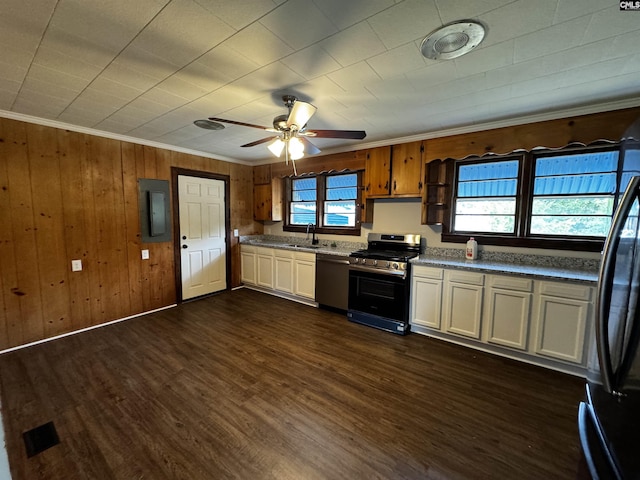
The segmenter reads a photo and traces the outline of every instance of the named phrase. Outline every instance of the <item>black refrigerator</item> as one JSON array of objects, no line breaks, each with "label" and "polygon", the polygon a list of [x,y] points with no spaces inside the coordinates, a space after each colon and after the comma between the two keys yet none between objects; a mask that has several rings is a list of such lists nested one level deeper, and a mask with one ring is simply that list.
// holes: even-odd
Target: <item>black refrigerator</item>
[{"label": "black refrigerator", "polygon": [[621,188],[625,188],[615,212],[609,234],[605,242],[598,283],[593,341],[587,378],[585,400],[579,404],[578,424],[583,456],[593,479],[640,479],[640,226],[638,221],[640,204],[640,123],[636,122],[626,133],[621,143],[620,158],[622,167]]}]

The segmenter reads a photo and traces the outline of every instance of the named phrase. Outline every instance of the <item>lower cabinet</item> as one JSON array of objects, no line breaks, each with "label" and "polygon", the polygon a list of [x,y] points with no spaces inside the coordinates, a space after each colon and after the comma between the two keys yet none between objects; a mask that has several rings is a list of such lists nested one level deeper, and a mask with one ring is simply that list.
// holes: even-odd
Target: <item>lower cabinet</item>
[{"label": "lower cabinet", "polygon": [[300,252],[295,252],[294,257],[294,294],[303,297],[313,300],[315,299],[315,254]]},{"label": "lower cabinet", "polygon": [[443,312],[444,328],[446,332],[453,333],[476,339],[480,339],[482,309],[484,286],[484,274],[473,272],[453,270],[444,272],[444,291]]},{"label": "lower cabinet", "polygon": [[560,370],[582,374],[586,366],[589,340],[587,333],[593,317],[592,286],[562,281],[551,281],[513,275],[485,274],[473,271],[436,268],[419,265],[412,265],[411,316],[412,331],[433,336],[475,348]]},{"label": "lower cabinet", "polygon": [[537,310],[537,333],[535,341],[535,352],[541,355],[580,364],[586,361],[585,348],[585,335],[590,308],[591,288],[580,285],[571,285],[555,282],[541,282]]},{"label": "lower cabinet", "polygon": [[487,303],[485,320],[486,324],[486,342],[522,350],[527,350],[533,282],[531,279],[492,275],[488,275]]},{"label": "lower cabinet", "polygon": [[441,323],[442,289],[443,269],[416,266],[413,270],[411,292],[411,313],[412,323],[418,325],[434,329],[441,329]]},{"label": "lower cabinet", "polygon": [[306,303],[315,299],[315,254],[290,250],[261,247],[250,245],[241,245],[241,280],[246,286],[255,287],[265,292],[283,296]]}]

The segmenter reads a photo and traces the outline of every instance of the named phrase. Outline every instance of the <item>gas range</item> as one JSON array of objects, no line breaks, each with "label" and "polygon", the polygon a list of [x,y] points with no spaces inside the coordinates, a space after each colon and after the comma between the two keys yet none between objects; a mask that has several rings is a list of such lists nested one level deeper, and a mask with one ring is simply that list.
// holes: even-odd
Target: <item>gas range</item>
[{"label": "gas range", "polygon": [[404,335],[410,331],[409,319],[410,259],[420,254],[420,235],[406,235],[370,233],[368,237],[368,248],[354,252],[350,256],[348,306],[347,316],[350,321]]},{"label": "gas range", "polygon": [[405,275],[407,270],[407,266],[410,259],[419,255],[420,251],[420,235],[408,235],[386,234],[370,233],[368,237],[368,248],[356,251],[351,254],[349,260],[351,266],[359,267],[368,269],[382,273]]}]

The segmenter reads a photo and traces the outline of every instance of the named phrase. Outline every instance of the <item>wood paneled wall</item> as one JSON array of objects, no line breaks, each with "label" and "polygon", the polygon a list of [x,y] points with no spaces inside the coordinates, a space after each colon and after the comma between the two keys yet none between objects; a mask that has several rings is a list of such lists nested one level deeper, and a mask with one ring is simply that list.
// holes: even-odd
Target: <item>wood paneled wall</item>
[{"label": "wood paneled wall", "polygon": [[[0,350],[166,306],[176,302],[173,242],[141,244],[138,207],[138,177],[171,180],[171,166],[230,176],[231,228],[238,228],[241,235],[262,233],[262,226],[252,220],[252,167],[43,126],[0,118]],[[232,287],[240,284],[240,253],[237,238],[232,237]],[[82,259],[82,272],[71,272],[71,259]],[[150,250],[150,260],[141,260],[142,248]]]}]

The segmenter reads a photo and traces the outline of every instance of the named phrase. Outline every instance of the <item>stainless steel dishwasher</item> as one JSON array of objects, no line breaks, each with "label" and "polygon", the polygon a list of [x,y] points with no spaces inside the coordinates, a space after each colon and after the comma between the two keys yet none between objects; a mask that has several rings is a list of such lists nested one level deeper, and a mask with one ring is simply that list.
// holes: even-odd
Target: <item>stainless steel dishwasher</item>
[{"label": "stainless steel dishwasher", "polygon": [[321,306],[329,307],[346,311],[348,307],[349,269],[349,258],[344,256],[317,253],[316,256],[316,283],[315,300]]}]

